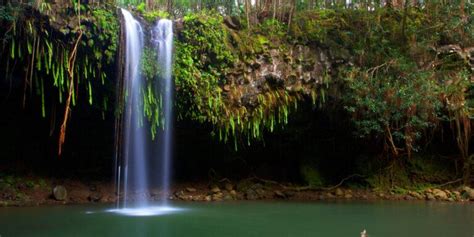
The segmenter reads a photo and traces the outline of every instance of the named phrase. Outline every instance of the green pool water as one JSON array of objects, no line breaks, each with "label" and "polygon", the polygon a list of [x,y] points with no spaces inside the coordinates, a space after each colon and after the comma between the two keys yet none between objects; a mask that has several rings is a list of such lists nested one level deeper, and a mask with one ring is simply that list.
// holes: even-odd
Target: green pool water
[{"label": "green pool water", "polygon": [[366,228],[370,237],[470,237],[474,236],[474,205],[470,204],[415,202],[351,202],[335,203],[321,202],[305,203],[283,202],[225,202],[221,203],[171,203],[180,210],[166,214],[154,216],[128,216],[106,211],[114,207],[101,205],[87,206],[64,206],[9,208],[0,208],[0,237],[43,236],[168,236],[254,236],[258,237],[275,236],[312,236],[359,237],[362,230]]}]

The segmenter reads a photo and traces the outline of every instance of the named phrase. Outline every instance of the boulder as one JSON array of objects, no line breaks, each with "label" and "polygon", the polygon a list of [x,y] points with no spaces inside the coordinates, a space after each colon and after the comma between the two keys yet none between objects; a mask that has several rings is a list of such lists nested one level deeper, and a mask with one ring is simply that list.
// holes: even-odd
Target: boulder
[{"label": "boulder", "polygon": [[403,197],[405,198],[403,199],[408,200],[413,200],[416,198],[410,195],[408,195]]},{"label": "boulder", "polygon": [[175,191],[174,195],[177,199],[184,200],[184,197],[187,195],[185,195],[183,190],[181,190],[176,192]]},{"label": "boulder", "polygon": [[265,195],[265,190],[263,189],[257,189],[255,190],[258,196],[261,197]]},{"label": "boulder", "polygon": [[344,195],[344,191],[343,193],[342,189],[338,188],[336,189],[334,194],[337,196],[343,196]]},{"label": "boulder", "polygon": [[432,193],[428,192],[424,195],[426,196],[426,200],[432,201],[437,199],[435,197]]},{"label": "boulder", "polygon": [[438,189],[433,189],[433,194],[436,199],[443,200],[448,200],[448,195],[445,191]]},{"label": "boulder", "polygon": [[453,191],[452,194],[456,200],[460,200],[461,198],[461,193],[458,191]]},{"label": "boulder", "polygon": [[212,200],[215,201],[221,201],[223,198],[223,193],[219,192],[220,193],[216,193],[212,195]]},{"label": "boulder", "polygon": [[60,201],[65,201],[67,198],[67,191],[65,187],[61,185],[58,185],[53,188],[53,196],[55,200]]},{"label": "boulder", "polygon": [[255,200],[259,198],[257,192],[252,189],[248,189],[245,193],[245,196],[247,200]]},{"label": "boulder", "polygon": [[216,186],[212,186],[211,188],[211,192],[215,194],[216,193],[217,193],[221,192],[220,188]]},{"label": "boulder", "polygon": [[234,189],[232,184],[230,183],[225,183],[225,187],[224,185],[225,190],[229,191],[229,192],[233,190]]},{"label": "boulder", "polygon": [[230,194],[226,194],[223,196],[223,200],[228,201],[234,200],[234,196]]},{"label": "boulder", "polygon": [[462,197],[469,200],[474,201],[474,189],[472,189],[469,187],[465,186],[464,188],[463,186],[462,193]]},{"label": "boulder", "polygon": [[279,190],[275,190],[274,193],[275,197],[283,199],[287,198],[286,197],[286,196],[283,192]]},{"label": "boulder", "polygon": [[188,192],[196,192],[197,190],[195,188],[187,187],[186,190]]},{"label": "boulder", "polygon": [[409,191],[408,194],[412,197],[416,199],[420,199],[419,200],[423,199],[423,197],[420,193],[413,191]]}]

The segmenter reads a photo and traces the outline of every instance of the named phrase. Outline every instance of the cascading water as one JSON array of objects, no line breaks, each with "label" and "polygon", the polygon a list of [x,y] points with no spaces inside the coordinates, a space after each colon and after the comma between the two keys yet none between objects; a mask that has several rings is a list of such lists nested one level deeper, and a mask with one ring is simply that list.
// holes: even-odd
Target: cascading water
[{"label": "cascading water", "polygon": [[[138,195],[145,193],[148,188],[146,162],[147,152],[148,150],[146,146],[147,132],[146,126],[143,126],[143,98],[140,92],[143,86],[143,79],[140,74],[140,63],[143,47],[143,32],[140,23],[127,11],[121,8],[124,19],[125,33],[125,43],[126,41],[125,53],[124,90],[127,95],[125,104],[124,117],[122,127],[123,131],[122,156],[122,163],[119,169],[119,179],[123,179],[118,181],[118,189],[123,186],[123,194],[120,206],[125,208],[130,204],[130,199],[134,200],[134,205],[142,207],[147,205],[147,198],[142,195]],[[134,194],[132,198],[130,194]]]},{"label": "cascading water", "polygon": [[165,121],[163,131],[161,138],[161,162],[161,186],[163,190],[163,204],[166,205],[169,188],[170,178],[170,170],[172,151],[172,145],[173,111],[172,107],[173,103],[173,84],[171,76],[172,72],[172,58],[173,34],[172,21],[165,19],[160,19],[153,30],[153,39],[158,55],[158,63],[161,70],[160,75],[163,99],[163,113]]},{"label": "cascading water", "polygon": [[[141,62],[144,45],[144,34],[142,26],[127,10],[121,9],[124,21],[125,40],[125,60],[122,90],[124,101],[124,111],[117,135],[116,150],[117,154],[116,187],[118,195],[117,209],[110,211],[128,215],[157,215],[169,213],[178,210],[167,206],[169,190],[172,148],[173,116],[173,98],[172,63],[172,47],[173,35],[172,22],[168,20],[159,20],[157,24],[151,31],[152,41],[157,51],[157,61],[160,71],[158,77],[159,83],[155,83],[156,94],[162,96],[162,116],[164,120],[163,128],[155,142],[151,142],[150,125],[144,115],[144,108],[143,93],[146,83],[145,79],[141,74]],[[151,186],[158,186],[161,190],[161,202],[159,206],[152,206],[149,200],[154,194],[151,190]]]}]

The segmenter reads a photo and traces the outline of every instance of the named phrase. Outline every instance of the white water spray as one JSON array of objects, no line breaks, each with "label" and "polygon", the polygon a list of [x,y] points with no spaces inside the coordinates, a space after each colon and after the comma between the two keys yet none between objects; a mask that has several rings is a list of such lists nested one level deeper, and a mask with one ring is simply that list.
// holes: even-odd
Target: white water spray
[{"label": "white water spray", "polygon": [[158,63],[160,67],[160,78],[161,92],[163,96],[163,115],[165,120],[161,143],[162,146],[161,151],[161,186],[163,190],[162,202],[163,206],[167,204],[167,197],[169,193],[172,150],[173,116],[173,83],[171,75],[172,73],[172,59],[173,37],[173,28],[172,21],[165,19],[160,19],[153,30],[153,38],[158,54]]},{"label": "white water spray", "polygon": [[143,125],[143,97],[140,91],[144,84],[143,79],[140,75],[140,64],[143,48],[143,32],[140,23],[127,11],[121,8],[124,19],[125,31],[125,43],[126,41],[125,53],[124,90],[126,94],[125,111],[122,127],[123,131],[122,158],[122,162],[119,172],[124,180],[119,180],[118,187],[123,186],[123,194],[121,207],[126,208],[130,202],[130,194],[134,194],[132,198],[134,205],[142,207],[147,205],[147,198],[143,195],[148,188],[146,162],[147,152],[146,142],[148,130]]}]

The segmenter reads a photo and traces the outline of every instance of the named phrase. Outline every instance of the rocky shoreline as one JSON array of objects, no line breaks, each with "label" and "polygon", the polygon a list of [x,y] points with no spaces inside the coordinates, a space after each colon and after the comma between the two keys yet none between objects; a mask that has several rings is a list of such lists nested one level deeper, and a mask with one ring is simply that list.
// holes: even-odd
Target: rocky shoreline
[{"label": "rocky shoreline", "polygon": [[175,200],[192,201],[215,201],[238,200],[274,200],[307,201],[330,200],[420,200],[433,201],[456,202],[465,202],[474,201],[474,190],[469,187],[461,187],[453,189],[447,189],[429,188],[423,191],[405,190],[396,193],[392,191],[379,191],[367,189],[337,188],[329,190],[298,190],[298,188],[271,186],[255,183],[248,186],[241,187],[227,183],[223,185],[212,185],[207,188],[198,189],[193,187],[188,187],[180,189],[173,194],[170,198]]},{"label": "rocky shoreline", "polygon": [[[169,196],[170,200],[184,201],[211,202],[245,200],[277,200],[300,201],[363,200],[369,201],[388,200],[398,201],[403,200],[412,201],[416,200],[450,202],[457,202],[474,203],[474,189],[467,187],[460,187],[447,189],[429,188],[422,190],[412,190],[398,189],[394,191],[384,191],[360,188],[337,187],[327,190],[320,190],[312,188],[287,185],[276,183],[254,182],[247,179],[236,183],[228,182],[208,183],[200,182],[175,184]],[[61,182],[50,180],[38,182],[42,184],[26,182],[0,186],[0,207],[77,204],[96,203],[114,203],[116,199],[113,183],[107,182],[83,182],[72,180],[62,180]],[[137,194],[152,200],[163,196],[157,189],[148,194]]]}]

